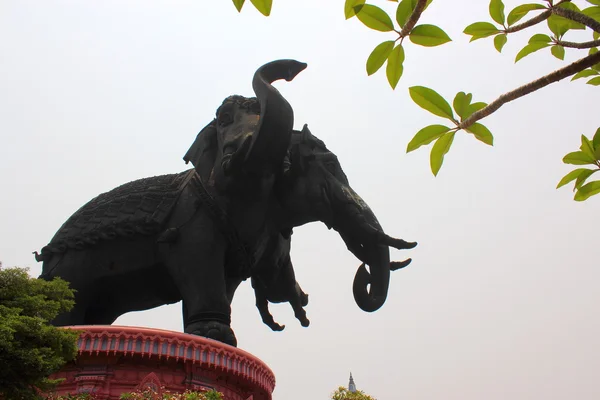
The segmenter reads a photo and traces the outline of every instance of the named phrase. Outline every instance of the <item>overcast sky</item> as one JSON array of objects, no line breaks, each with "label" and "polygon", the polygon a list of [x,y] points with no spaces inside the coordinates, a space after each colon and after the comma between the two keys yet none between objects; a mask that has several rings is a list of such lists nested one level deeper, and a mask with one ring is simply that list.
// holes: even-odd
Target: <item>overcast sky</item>
[{"label": "overcast sky", "polygon": [[[514,57],[532,33],[511,35],[502,56],[494,50],[491,39],[470,43],[462,31],[469,23],[487,19],[488,1],[434,1],[421,21],[442,26],[454,41],[438,48],[423,48],[407,43],[404,74],[395,92],[390,89],[382,72],[367,78],[364,64],[373,47],[393,35],[367,30],[358,20],[344,21],[342,0],[275,0],[271,17],[264,18],[248,4],[239,15],[229,0],[154,1],[52,1],[0,0],[0,258],[6,266],[27,266],[35,277],[42,269],[30,253],[44,246],[68,217],[94,196],[134,179],[186,170],[182,157],[226,95],[252,95],[251,79],[256,67],[277,58],[295,58],[309,65],[293,82],[276,85],[294,107],[297,130],[305,124],[336,153],[353,187],[372,208],[389,235],[420,242],[414,251],[392,251],[392,259],[414,258],[411,267],[393,273],[387,303],[375,313],[365,313],[355,305],[350,286],[359,263],[336,233],[318,222],[295,229],[292,254],[298,281],[311,298],[307,310],[312,326],[302,329],[288,304],[271,306],[276,320],[287,325],[283,332],[273,332],[260,320],[249,281],[240,286],[232,307],[232,324],[241,347],[264,360],[277,375],[276,400],[326,399],[338,385],[347,385],[350,370],[358,387],[381,400],[402,399],[425,400],[600,399],[600,341],[598,240],[597,219],[600,196],[583,203],[573,202],[571,189],[554,190],[559,179],[571,169],[560,161],[566,153],[578,149],[581,133],[591,136],[600,125],[598,89],[580,82],[561,82],[508,105],[482,122],[495,134],[495,147],[489,147],[460,132],[437,179],[429,171],[429,147],[406,155],[406,144],[421,127],[442,121],[413,104],[406,88],[415,85],[431,86],[450,100],[458,90],[474,92],[474,100],[490,102],[502,93],[563,65],[545,49],[514,64]],[[124,315],[116,323],[182,331],[181,303]],[[576,60],[577,51],[567,51],[567,60]],[[520,3],[506,0],[508,10]]]}]

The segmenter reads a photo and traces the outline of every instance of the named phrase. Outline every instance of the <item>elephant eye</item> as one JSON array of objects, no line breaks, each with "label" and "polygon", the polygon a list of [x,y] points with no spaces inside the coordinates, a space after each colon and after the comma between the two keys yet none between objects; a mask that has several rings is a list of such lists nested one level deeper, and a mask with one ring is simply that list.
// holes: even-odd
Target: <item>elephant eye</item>
[{"label": "elephant eye", "polygon": [[230,113],[225,112],[220,114],[218,120],[218,124],[221,126],[226,126],[232,123],[233,121],[233,119]]},{"label": "elephant eye", "polygon": [[326,169],[333,174],[336,172],[336,163],[332,161],[330,161],[325,163],[324,164]]}]

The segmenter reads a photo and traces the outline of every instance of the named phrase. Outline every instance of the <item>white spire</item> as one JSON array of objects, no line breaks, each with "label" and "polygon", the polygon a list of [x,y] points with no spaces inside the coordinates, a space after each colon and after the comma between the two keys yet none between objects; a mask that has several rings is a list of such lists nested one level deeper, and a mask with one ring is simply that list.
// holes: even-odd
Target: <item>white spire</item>
[{"label": "white spire", "polygon": [[349,383],[348,390],[351,392],[356,392],[356,388],[352,375],[351,371],[350,373]]}]

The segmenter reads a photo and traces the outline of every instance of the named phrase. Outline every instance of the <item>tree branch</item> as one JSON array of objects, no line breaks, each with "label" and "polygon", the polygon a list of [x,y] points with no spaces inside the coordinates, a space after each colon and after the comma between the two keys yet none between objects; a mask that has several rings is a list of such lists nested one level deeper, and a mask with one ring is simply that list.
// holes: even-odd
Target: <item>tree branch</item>
[{"label": "tree branch", "polygon": [[600,22],[579,12],[559,7],[554,7],[551,9],[552,13],[560,16],[580,23],[590,28],[595,31],[600,33]]},{"label": "tree branch", "polygon": [[576,42],[570,42],[558,40],[556,40],[555,43],[564,47],[582,49],[586,49],[600,46],[600,40],[596,40],[592,41],[578,43]]},{"label": "tree branch", "polygon": [[499,109],[502,105],[531,93],[550,84],[561,80],[596,64],[600,62],[600,51],[592,55],[589,55],[565,67],[555,71],[545,76],[520,87],[510,92],[504,94],[482,109],[474,113],[469,117],[458,125],[459,129],[465,129],[477,121],[486,117]]},{"label": "tree branch", "polygon": [[425,8],[427,0],[418,0],[415,8],[402,29],[399,33],[400,38],[403,38],[410,34],[410,33],[415,26]]},{"label": "tree branch", "polygon": [[511,33],[519,31],[527,28],[537,24],[549,18],[552,13],[550,9],[545,10],[545,11],[525,22],[508,28],[503,31],[505,33]]}]

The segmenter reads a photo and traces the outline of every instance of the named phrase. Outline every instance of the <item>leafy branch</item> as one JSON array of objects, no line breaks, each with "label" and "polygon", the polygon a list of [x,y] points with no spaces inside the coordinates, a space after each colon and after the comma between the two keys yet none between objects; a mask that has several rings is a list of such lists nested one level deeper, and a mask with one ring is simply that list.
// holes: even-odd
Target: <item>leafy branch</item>
[{"label": "leafy branch", "polygon": [[[534,17],[527,21],[517,25],[507,27],[503,32],[506,34],[520,31],[535,25],[544,21],[551,15],[551,10],[547,10]],[[521,12],[527,12],[523,9],[517,13],[513,14],[514,18],[521,18],[517,16],[521,15]],[[508,21],[510,26],[511,15],[509,15]],[[539,6],[543,9],[545,7],[535,4],[531,5]],[[518,6],[514,9],[517,10]],[[518,19],[514,20],[515,23]]]},{"label": "leafy branch", "polygon": [[484,108],[473,114],[459,125],[459,129],[464,129],[473,123],[490,115],[499,109],[502,105],[531,93],[552,83],[557,82],[563,79],[592,66],[600,62],[600,52],[596,52],[565,67],[555,71],[545,76],[535,80],[512,91],[504,94]]},{"label": "leafy branch", "polygon": [[[597,32],[600,32],[600,22],[599,22],[583,13],[576,11],[572,9],[559,7],[551,7],[552,13],[563,17],[580,23],[588,27]],[[589,7],[593,9],[597,7]],[[597,10],[592,10],[595,12]]]},{"label": "leafy branch", "polygon": [[[477,122],[495,112],[503,105],[565,78],[574,75],[572,80],[594,76],[587,84],[600,86],[600,53],[596,47],[600,42],[600,35],[596,30],[600,24],[595,18],[600,19],[600,7],[596,6],[587,8],[582,11],[568,0],[559,1],[556,5],[547,0],[548,7],[538,4],[524,4],[516,7],[505,17],[503,0],[490,0],[489,12],[493,21],[501,26],[501,29],[489,22],[476,22],[465,28],[464,33],[471,36],[471,41],[495,35],[493,44],[500,53],[507,40],[507,34],[523,30],[546,20],[553,35],[537,34],[531,37],[528,44],[517,54],[515,62],[530,54],[551,45],[551,53],[557,58],[564,59],[565,47],[584,49],[589,48],[589,54],[581,59],[518,88],[502,95],[489,104],[481,103],[470,104],[473,95],[459,92],[453,101],[454,109],[461,118],[460,123],[456,120],[448,102],[440,95],[432,89],[421,87],[413,87],[408,90],[416,104],[436,115],[446,118],[453,122],[456,127],[450,128],[444,125],[430,125],[417,132],[406,148],[408,153],[423,145],[435,142],[431,150],[430,159],[431,169],[434,175],[438,174],[444,159],[452,144],[456,132],[463,130],[474,135],[479,140],[489,145],[493,145],[493,136],[487,127]],[[584,29],[587,27],[593,29],[593,41],[580,43],[568,42],[561,40],[565,33],[572,29]],[[513,25],[533,10],[544,10],[542,13],[518,25]],[[595,5],[600,5],[600,0],[586,0]],[[587,196],[580,195],[575,199],[586,199],[595,192]],[[590,185],[581,193],[591,193]]]},{"label": "leafy branch", "polygon": [[427,6],[431,1],[423,0],[418,0],[413,10],[405,24],[399,34],[400,37],[403,38],[409,35],[412,30],[415,26],[421,16],[421,15]]},{"label": "leafy branch", "polygon": [[432,0],[401,0],[396,8],[395,19],[400,29],[396,28],[392,19],[383,9],[374,5],[366,4],[364,0],[346,0],[344,9],[346,20],[356,16],[364,25],[373,30],[384,32],[395,32],[396,39],[385,41],[376,46],[370,54],[366,63],[366,70],[368,75],[375,74],[387,61],[386,74],[390,86],[395,89],[403,73],[405,54],[403,43],[404,39],[408,37],[411,42],[418,45],[429,47],[439,46],[452,40],[441,28],[434,25],[425,24],[417,25],[417,23]]},{"label": "leafy branch", "polygon": [[[493,36],[493,45],[500,53],[507,42],[508,35],[528,29],[545,21],[552,35],[534,34],[516,56],[515,62],[544,48],[550,48],[551,55],[563,61],[565,57],[565,49],[589,49],[588,55],[570,64],[500,96],[489,104],[482,102],[472,102],[473,94],[463,92],[457,93],[451,105],[444,98],[432,89],[422,86],[409,87],[410,96],[416,104],[434,114],[450,121],[454,127],[439,124],[427,126],[416,133],[407,146],[408,153],[424,145],[434,142],[431,152],[430,161],[432,172],[437,175],[458,131],[464,130],[485,144],[493,145],[493,136],[489,129],[478,122],[495,112],[505,104],[570,76],[572,81],[589,77],[587,84],[600,87],[600,0],[584,0],[592,6],[581,10],[570,0],[542,0],[546,4],[530,3],[518,5],[506,15],[503,0],[489,0],[489,13],[493,22],[475,22],[465,28],[463,32],[471,37],[471,41]],[[396,27],[390,15],[380,7],[368,3],[364,0],[345,0],[344,11],[347,20],[355,16],[368,28],[382,32],[394,32],[396,37],[381,43],[374,48],[366,62],[367,75],[372,75],[387,63],[386,74],[390,86],[395,89],[402,75],[405,58],[403,43],[405,38],[418,45],[429,47],[439,46],[452,40],[439,26],[425,24],[417,25],[432,0],[390,0],[398,3],[395,14]],[[583,183],[593,173],[586,169],[577,169],[562,179],[576,180],[577,200],[584,200],[600,191],[600,182]],[[590,28],[594,39],[583,43],[563,40],[564,35],[571,30],[584,30]],[[589,142],[596,157],[592,161],[600,170],[600,133],[596,132],[593,140]],[[272,0],[250,0],[265,16],[269,14]],[[233,0],[239,12],[245,0]],[[524,22],[518,23],[530,13],[540,12]],[[563,161],[567,163],[573,163],[571,152]]]}]

